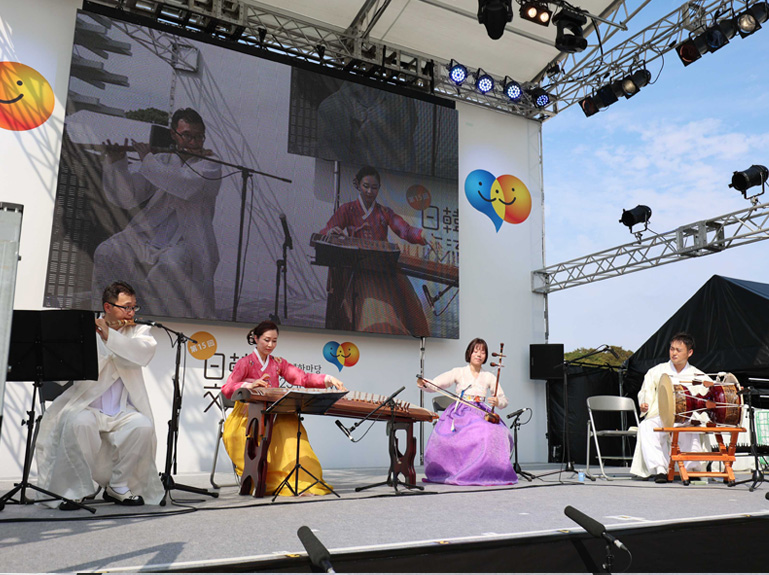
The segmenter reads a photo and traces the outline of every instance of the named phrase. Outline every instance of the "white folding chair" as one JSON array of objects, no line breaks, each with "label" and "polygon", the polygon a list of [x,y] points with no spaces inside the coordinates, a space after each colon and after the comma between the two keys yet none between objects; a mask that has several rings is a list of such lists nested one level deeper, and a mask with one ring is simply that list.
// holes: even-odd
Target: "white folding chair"
[{"label": "white folding chair", "polygon": [[[608,480],[612,479],[606,473],[604,467],[604,460],[633,461],[633,450],[626,451],[626,438],[637,437],[637,430],[639,423],[634,401],[627,397],[601,395],[587,398],[587,405],[589,418],[587,424],[587,453],[585,474],[591,479],[595,479],[589,471],[591,452],[591,441],[594,443],[601,471],[601,476]],[[611,429],[597,429],[594,417],[594,412],[613,412],[620,415],[621,426],[626,426],[630,412],[635,426]],[[607,437],[622,438],[622,455],[602,455],[598,439]]]}]

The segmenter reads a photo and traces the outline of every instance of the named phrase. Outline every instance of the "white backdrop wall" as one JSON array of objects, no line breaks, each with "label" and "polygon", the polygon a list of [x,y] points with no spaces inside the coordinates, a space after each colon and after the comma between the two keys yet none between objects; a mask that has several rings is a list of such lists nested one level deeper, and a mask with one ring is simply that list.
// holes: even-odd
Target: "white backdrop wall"
[{"label": "white backdrop wall", "polygon": [[[544,342],[543,299],[531,292],[530,271],[543,266],[543,231],[540,124],[462,104],[459,108],[460,160],[460,340],[427,340],[425,354],[425,374],[429,377],[463,364],[463,351],[471,337],[485,337],[493,352],[504,341],[507,358],[501,381],[511,404],[502,414],[524,407],[533,408],[533,420],[520,430],[519,449],[521,462],[546,461],[545,383],[528,380],[528,344]],[[53,87],[57,102],[51,118],[40,127],[24,132],[0,131],[0,162],[3,178],[0,200],[25,205],[15,302],[15,309],[42,309],[43,295],[76,10],[81,6],[78,0],[0,0],[0,61],[18,61],[37,69]],[[418,339],[285,328],[276,353],[297,364],[319,366],[320,371],[340,377],[350,389],[388,395],[405,384],[401,398],[417,404],[420,396],[413,380],[420,368],[420,343]],[[250,351],[244,337],[251,325],[164,322],[169,327],[189,335],[202,330],[213,335],[225,360],[222,370],[186,354],[184,377],[184,396],[178,447],[178,472],[210,470],[219,412],[208,407],[207,387],[225,382],[233,356],[241,357]],[[504,223],[498,233],[489,218],[474,209],[463,195],[465,176],[478,168],[496,175],[513,174],[526,184],[532,196],[532,213],[525,222],[515,225]],[[308,417],[305,423],[318,456],[325,467],[387,466],[388,460],[384,425],[378,423],[362,441],[351,445],[334,424],[333,418]],[[29,408],[31,393],[28,383],[6,383],[4,422],[0,444],[0,478],[17,478],[21,475],[26,430],[18,425]],[[152,400],[158,438],[158,467],[162,469],[165,460],[167,425],[171,409],[171,390],[175,353],[162,330],[154,329],[159,348],[145,375]],[[340,371],[322,357],[322,346],[329,341],[354,341],[360,351],[360,362]],[[228,469],[226,458],[220,455],[219,469]]]}]

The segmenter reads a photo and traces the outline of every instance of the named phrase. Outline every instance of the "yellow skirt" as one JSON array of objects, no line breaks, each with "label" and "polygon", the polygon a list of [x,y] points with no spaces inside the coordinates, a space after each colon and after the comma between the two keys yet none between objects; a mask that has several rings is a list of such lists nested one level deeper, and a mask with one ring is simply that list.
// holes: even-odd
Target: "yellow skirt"
[{"label": "yellow skirt", "polygon": [[[271,440],[267,455],[266,493],[272,495],[281,483],[295,467],[296,459],[297,416],[292,414],[280,414],[275,417]],[[225,422],[222,438],[226,451],[235,465],[238,476],[242,475],[244,467],[245,436],[248,414],[248,406],[243,402],[237,402]],[[304,469],[299,471],[298,492],[302,492],[317,481],[308,474],[311,474],[322,481],[322,468],[310,444],[305,428],[300,424],[302,433],[299,449],[299,461]],[[320,484],[314,484],[306,493],[324,495],[331,492]],[[279,494],[287,496],[294,495],[285,485]],[[296,488],[296,474],[289,479],[291,487]]]}]

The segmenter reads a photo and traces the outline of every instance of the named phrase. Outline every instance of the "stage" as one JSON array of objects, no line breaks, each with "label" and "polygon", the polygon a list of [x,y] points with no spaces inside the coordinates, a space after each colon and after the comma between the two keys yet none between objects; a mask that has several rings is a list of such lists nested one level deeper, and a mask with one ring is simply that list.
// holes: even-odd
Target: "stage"
[{"label": "stage", "polygon": [[[579,572],[598,569],[607,557],[604,541],[589,535],[563,513],[570,505],[600,523],[626,546],[633,557],[613,546],[613,570],[636,572],[769,572],[769,551],[764,541],[769,532],[769,484],[762,483],[751,493],[749,483],[729,487],[720,480],[686,486],[679,482],[661,485],[627,478],[579,482],[576,473],[544,475],[529,482],[522,478],[517,486],[489,488],[424,484],[424,492],[382,486],[356,493],[354,489],[386,478],[386,468],[326,470],[324,476],[340,496],[255,499],[238,495],[236,486],[222,486],[218,499],[172,490],[173,500],[166,505],[124,508],[96,499],[96,512],[52,510],[39,505],[7,505],[0,515],[0,571],[14,573],[110,571],[202,572],[309,571],[311,566],[297,533],[299,526],[308,525],[329,551],[332,565],[339,572]],[[177,483],[211,488],[207,474],[176,476]],[[559,469],[553,465],[522,465],[525,471],[539,475]],[[218,473],[219,483],[233,483],[233,474]],[[12,488],[12,482],[0,482],[2,494]],[[738,481],[751,476],[739,473]]]}]

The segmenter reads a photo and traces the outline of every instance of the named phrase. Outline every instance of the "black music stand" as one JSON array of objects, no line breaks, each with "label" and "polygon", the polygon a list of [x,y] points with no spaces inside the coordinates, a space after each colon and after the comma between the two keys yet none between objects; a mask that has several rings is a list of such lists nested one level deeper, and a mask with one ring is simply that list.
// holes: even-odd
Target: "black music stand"
[{"label": "black music stand", "polygon": [[[297,413],[297,437],[295,466],[279,485],[273,494],[273,503],[284,486],[286,487],[296,496],[300,495],[318,484],[323,486],[336,496],[340,497],[330,486],[302,466],[300,462],[300,450],[302,414],[315,414],[322,415],[335,403],[342,397],[347,394],[347,391],[327,392],[322,394],[303,391],[291,390],[264,411],[264,414],[286,414]],[[299,473],[300,469],[316,481],[299,492]],[[294,479],[294,487],[290,486],[292,475]]]},{"label": "black music stand", "polygon": [[[29,477],[33,455],[32,446],[36,421],[35,405],[43,381],[80,380],[98,380],[98,359],[93,311],[61,310],[39,311],[14,310],[13,314],[9,354],[7,381],[32,381],[34,386],[31,407],[27,414],[27,434],[22,481],[0,498],[0,511],[8,503],[28,504],[36,501],[27,498],[25,491],[29,488],[44,494],[54,500],[60,499],[73,506],[95,513],[95,509],[29,483]],[[14,501],[13,496],[20,491],[19,499]]]},{"label": "black music stand", "polygon": [[390,411],[390,419],[387,423],[390,463],[386,480],[365,486],[355,488],[355,493],[372,488],[386,485],[393,487],[396,494],[401,494],[398,490],[398,485],[402,485],[408,489],[424,490],[423,486],[413,484],[400,480],[398,476],[398,472],[395,468],[395,462],[398,460],[397,441],[396,433],[398,429],[402,429],[404,424],[399,425],[395,420],[395,403],[394,398],[403,391],[405,390],[405,386],[396,391],[383,401],[361,420],[351,427],[351,432],[385,406],[389,407]]}]

